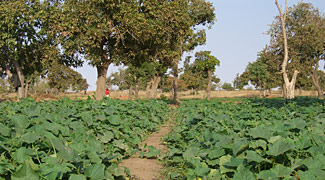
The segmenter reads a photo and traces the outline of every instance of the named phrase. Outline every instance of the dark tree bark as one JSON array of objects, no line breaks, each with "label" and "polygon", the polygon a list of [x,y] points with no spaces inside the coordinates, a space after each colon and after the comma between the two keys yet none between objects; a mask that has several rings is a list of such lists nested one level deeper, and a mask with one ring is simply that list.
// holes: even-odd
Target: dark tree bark
[{"label": "dark tree bark", "polygon": [[18,88],[17,97],[18,99],[25,98],[24,80],[24,75],[20,65],[16,60],[13,60],[14,65],[18,76],[19,84]]}]

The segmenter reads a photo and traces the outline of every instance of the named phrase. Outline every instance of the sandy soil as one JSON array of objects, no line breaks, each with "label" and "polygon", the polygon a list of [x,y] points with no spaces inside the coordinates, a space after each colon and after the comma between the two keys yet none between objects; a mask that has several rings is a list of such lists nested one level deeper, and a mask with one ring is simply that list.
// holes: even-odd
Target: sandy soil
[{"label": "sandy soil", "polygon": [[[127,159],[126,159],[119,164],[120,167],[126,167],[130,169],[130,172],[132,176],[131,179],[136,180],[160,180],[165,178],[161,175],[161,174],[163,170],[163,166],[161,165],[157,159],[149,159],[145,158],[141,159],[138,154],[137,154]],[[148,146],[153,146],[161,150],[161,154],[166,153],[167,149],[164,145],[161,139],[167,134],[168,134],[171,129],[172,123],[173,118],[170,118],[170,119],[165,125],[161,126],[159,131],[155,132],[149,136],[148,137],[142,144],[142,145],[139,147],[144,148],[145,143]]]}]

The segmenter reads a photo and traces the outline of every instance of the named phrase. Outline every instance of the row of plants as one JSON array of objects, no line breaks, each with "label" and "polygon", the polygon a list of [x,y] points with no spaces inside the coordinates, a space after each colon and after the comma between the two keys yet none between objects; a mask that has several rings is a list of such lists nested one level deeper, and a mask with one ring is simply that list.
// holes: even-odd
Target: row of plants
[{"label": "row of plants", "polygon": [[304,97],[289,101],[278,99],[242,99],[238,102],[224,102],[197,100],[184,100],[178,110],[175,128],[163,139],[170,149],[163,162],[168,168],[169,179],[226,179],[245,180],[262,179],[267,180],[286,179],[298,179],[302,180],[325,179],[325,101]]},{"label": "row of plants", "polygon": [[152,100],[142,101],[126,101],[114,100],[106,98],[100,101],[96,101],[89,98],[88,100],[78,100],[62,99],[58,101],[54,101],[36,102],[31,99],[25,99],[20,102],[4,102],[0,103],[0,179],[22,179],[26,180],[33,179],[45,179],[49,180],[59,179],[80,180],[91,179],[96,180],[122,178],[125,174],[129,174],[128,169],[122,169],[118,167],[118,163],[121,159],[131,155],[138,151],[138,147],[143,139],[152,132],[157,130],[158,126],[168,119],[169,108],[167,104],[161,101]]}]

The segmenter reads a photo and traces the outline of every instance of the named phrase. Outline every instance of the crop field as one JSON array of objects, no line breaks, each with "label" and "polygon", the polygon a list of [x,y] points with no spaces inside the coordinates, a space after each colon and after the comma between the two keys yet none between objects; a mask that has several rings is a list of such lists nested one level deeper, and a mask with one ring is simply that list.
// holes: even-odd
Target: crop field
[{"label": "crop field", "polygon": [[164,165],[165,179],[180,180],[186,179],[199,180],[235,179],[240,180],[265,179],[269,180],[284,179],[302,180],[325,179],[325,102],[313,98],[299,97],[294,100],[250,98],[224,99],[214,99],[210,101],[195,99],[184,100],[177,109],[172,109],[165,101],[155,100],[147,100],[125,101],[106,98],[98,102],[92,99],[82,100],[71,100],[66,98],[56,101],[37,102],[32,99],[24,99],[19,102],[6,101],[0,103],[0,179],[26,180],[33,179],[95,180],[110,179],[129,179],[124,176],[132,177],[129,169],[118,167],[121,161],[137,153],[141,153],[140,144],[149,134],[158,130],[161,125],[171,118],[174,124],[169,134],[163,137],[164,144],[169,148],[165,154],[153,148],[153,156],[149,149],[147,158],[156,158],[158,152]]},{"label": "crop field", "polygon": [[238,180],[267,179],[271,180],[280,179],[298,179],[302,180],[325,179],[325,105],[324,101],[303,97],[290,101],[286,101],[282,99],[243,99],[239,102],[233,103],[223,103],[215,101],[193,100],[183,101],[178,111],[174,128],[172,132],[164,138],[170,150],[165,159],[165,163],[168,168],[168,175],[170,179],[233,179]]},{"label": "crop field", "polygon": [[134,153],[142,140],[150,133],[156,130],[158,126],[168,119],[167,115],[169,108],[167,104],[161,101],[152,100],[144,101],[122,101],[109,99],[105,99],[101,101],[96,101],[89,99],[85,101],[64,99],[57,101],[36,102],[31,99],[26,99],[20,102],[0,102],[0,179],[22,179],[27,180],[44,179],[48,180],[61,179],[77,180],[94,179],[113,179],[123,175],[128,172],[118,168],[117,164],[121,159]]}]

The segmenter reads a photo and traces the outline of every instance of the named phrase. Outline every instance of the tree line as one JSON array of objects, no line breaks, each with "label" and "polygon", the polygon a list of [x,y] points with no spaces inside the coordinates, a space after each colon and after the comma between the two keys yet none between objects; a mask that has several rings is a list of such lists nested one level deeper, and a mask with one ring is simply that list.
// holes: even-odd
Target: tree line
[{"label": "tree line", "polygon": [[[216,66],[220,65],[220,61],[208,51],[196,52],[194,61],[191,57],[186,57],[183,69],[178,67],[183,55],[187,52],[193,51],[197,46],[205,44],[206,40],[205,29],[212,27],[216,19],[212,3],[204,0],[144,0],[87,0],[83,1],[75,0],[66,1],[58,0],[14,0],[10,1],[0,1],[0,24],[1,28],[0,37],[0,63],[1,77],[9,77],[17,90],[17,98],[25,98],[31,85],[36,85],[40,78],[47,78],[47,85],[59,92],[70,89],[79,91],[89,86],[81,76],[70,67],[80,67],[86,62],[97,69],[96,99],[100,100],[104,95],[107,84],[114,85],[131,90],[134,88],[136,97],[140,89],[147,89],[149,97],[156,97],[158,88],[163,89],[167,88],[172,89],[174,102],[179,104],[178,95],[178,89],[207,90],[207,98],[210,99],[210,92],[212,84],[220,81],[214,73]],[[284,11],[280,6],[277,0],[275,0],[279,13],[271,27],[268,33],[271,37],[270,43],[260,52],[256,62],[250,63],[243,74],[237,76],[234,82],[235,88],[241,88],[249,82],[260,89],[266,90],[282,86],[285,98],[291,99],[296,86],[304,88],[312,84],[316,87],[321,98],[323,72],[319,70],[319,62],[324,59],[324,16],[310,4],[300,2],[295,6],[289,8],[286,0]],[[107,69],[111,65],[125,65],[128,69],[122,69],[107,78]],[[172,76],[167,76],[168,71]],[[72,81],[67,80],[72,77]]]},{"label": "tree line", "polygon": [[[85,62],[97,68],[97,78],[96,99],[101,99],[105,92],[107,70],[110,64],[122,64],[134,68],[128,72],[137,83],[139,71],[145,63],[155,68],[156,72],[151,72],[153,82],[167,68],[171,68],[174,76],[173,84],[174,94],[174,102],[178,102],[177,90],[178,70],[178,65],[184,52],[192,51],[196,46],[205,44],[205,33],[204,26],[211,27],[215,20],[214,8],[211,3],[204,0],[176,0],[172,1],[140,0],[129,0],[125,1],[113,0],[89,0],[83,1],[73,0],[69,1],[51,0],[34,0],[16,1],[0,1],[0,21],[2,30],[0,36],[1,41],[0,46],[1,67],[3,71],[17,75],[18,98],[25,98],[24,90],[30,79],[39,75],[45,75],[55,62],[70,67],[79,67]],[[157,86],[155,82],[151,84]]]}]

